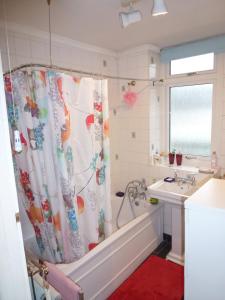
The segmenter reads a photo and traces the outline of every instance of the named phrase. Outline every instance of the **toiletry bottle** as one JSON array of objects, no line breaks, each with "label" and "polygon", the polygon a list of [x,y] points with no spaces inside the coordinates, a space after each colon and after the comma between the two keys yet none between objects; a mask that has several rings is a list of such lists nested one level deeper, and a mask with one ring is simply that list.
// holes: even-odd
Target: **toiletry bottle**
[{"label": "toiletry bottle", "polygon": [[211,157],[211,167],[212,169],[216,169],[217,167],[217,156],[216,151],[213,151]]},{"label": "toiletry bottle", "polygon": [[157,150],[153,157],[154,163],[154,165],[158,165],[161,164],[161,158]]}]

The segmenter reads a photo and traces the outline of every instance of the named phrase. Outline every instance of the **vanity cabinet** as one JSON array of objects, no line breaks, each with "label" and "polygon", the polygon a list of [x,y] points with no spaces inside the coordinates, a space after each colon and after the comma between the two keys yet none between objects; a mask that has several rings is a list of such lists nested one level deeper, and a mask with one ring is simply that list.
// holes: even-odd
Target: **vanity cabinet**
[{"label": "vanity cabinet", "polygon": [[225,300],[225,180],[211,179],[187,200],[185,202],[185,300]]}]

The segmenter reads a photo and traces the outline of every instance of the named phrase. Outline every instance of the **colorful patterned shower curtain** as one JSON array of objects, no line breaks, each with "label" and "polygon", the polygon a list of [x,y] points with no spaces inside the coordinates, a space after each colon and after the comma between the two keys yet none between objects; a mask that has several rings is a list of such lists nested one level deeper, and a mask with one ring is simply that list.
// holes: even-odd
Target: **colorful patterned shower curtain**
[{"label": "colorful patterned shower curtain", "polygon": [[11,135],[13,144],[13,132],[16,126],[19,130],[23,149],[21,153],[14,153],[14,159],[19,201],[22,203],[34,230],[39,250],[42,258],[54,263],[71,262],[77,260],[90,250],[103,239],[112,233],[111,220],[110,187],[109,152],[109,140],[107,90],[107,81],[88,78],[79,79],[69,75],[52,71],[34,70],[32,71],[18,71],[9,76],[5,76],[5,87]]}]

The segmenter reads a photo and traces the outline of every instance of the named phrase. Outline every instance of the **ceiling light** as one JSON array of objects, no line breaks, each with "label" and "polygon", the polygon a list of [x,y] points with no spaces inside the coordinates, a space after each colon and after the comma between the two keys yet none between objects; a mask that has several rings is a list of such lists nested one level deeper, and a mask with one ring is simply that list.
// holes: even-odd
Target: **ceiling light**
[{"label": "ceiling light", "polygon": [[154,2],[152,10],[152,16],[156,16],[163,15],[167,14],[168,12],[167,8],[164,2],[164,0],[154,0]]},{"label": "ceiling light", "polygon": [[132,6],[128,12],[120,12],[119,15],[120,22],[122,27],[125,28],[131,24],[138,22],[142,20],[142,15],[140,11],[138,10],[133,10]]},{"label": "ceiling light", "polygon": [[128,7],[140,1],[141,0],[121,0],[121,6],[124,7]]},{"label": "ceiling light", "polygon": [[142,15],[140,11],[138,10],[134,10],[133,7],[134,4],[140,1],[141,0],[121,0],[121,6],[124,7],[129,7],[129,10],[126,12],[120,12],[119,15],[120,22],[122,27],[125,28],[131,24],[138,22],[142,20]]}]

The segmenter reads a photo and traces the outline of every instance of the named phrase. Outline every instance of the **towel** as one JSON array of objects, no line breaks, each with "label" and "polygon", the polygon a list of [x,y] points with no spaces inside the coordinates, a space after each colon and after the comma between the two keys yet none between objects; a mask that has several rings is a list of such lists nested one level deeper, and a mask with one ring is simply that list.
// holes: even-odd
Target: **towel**
[{"label": "towel", "polygon": [[49,274],[48,272],[47,278],[47,282],[55,288],[61,295],[63,300],[79,300],[79,295],[82,294],[82,289],[74,282],[69,278],[53,264],[50,263],[45,261],[44,263],[48,268]]},{"label": "towel", "polygon": [[60,294],[49,284],[49,287],[47,291],[44,289],[43,284],[43,278],[38,274],[33,275],[34,282],[34,286],[35,290],[34,292],[32,288],[32,299],[34,299],[33,292],[35,293],[36,297],[36,299],[45,299],[46,297],[46,300],[48,299],[46,296],[47,293],[50,296],[49,299],[56,300],[62,300],[62,298]]}]

